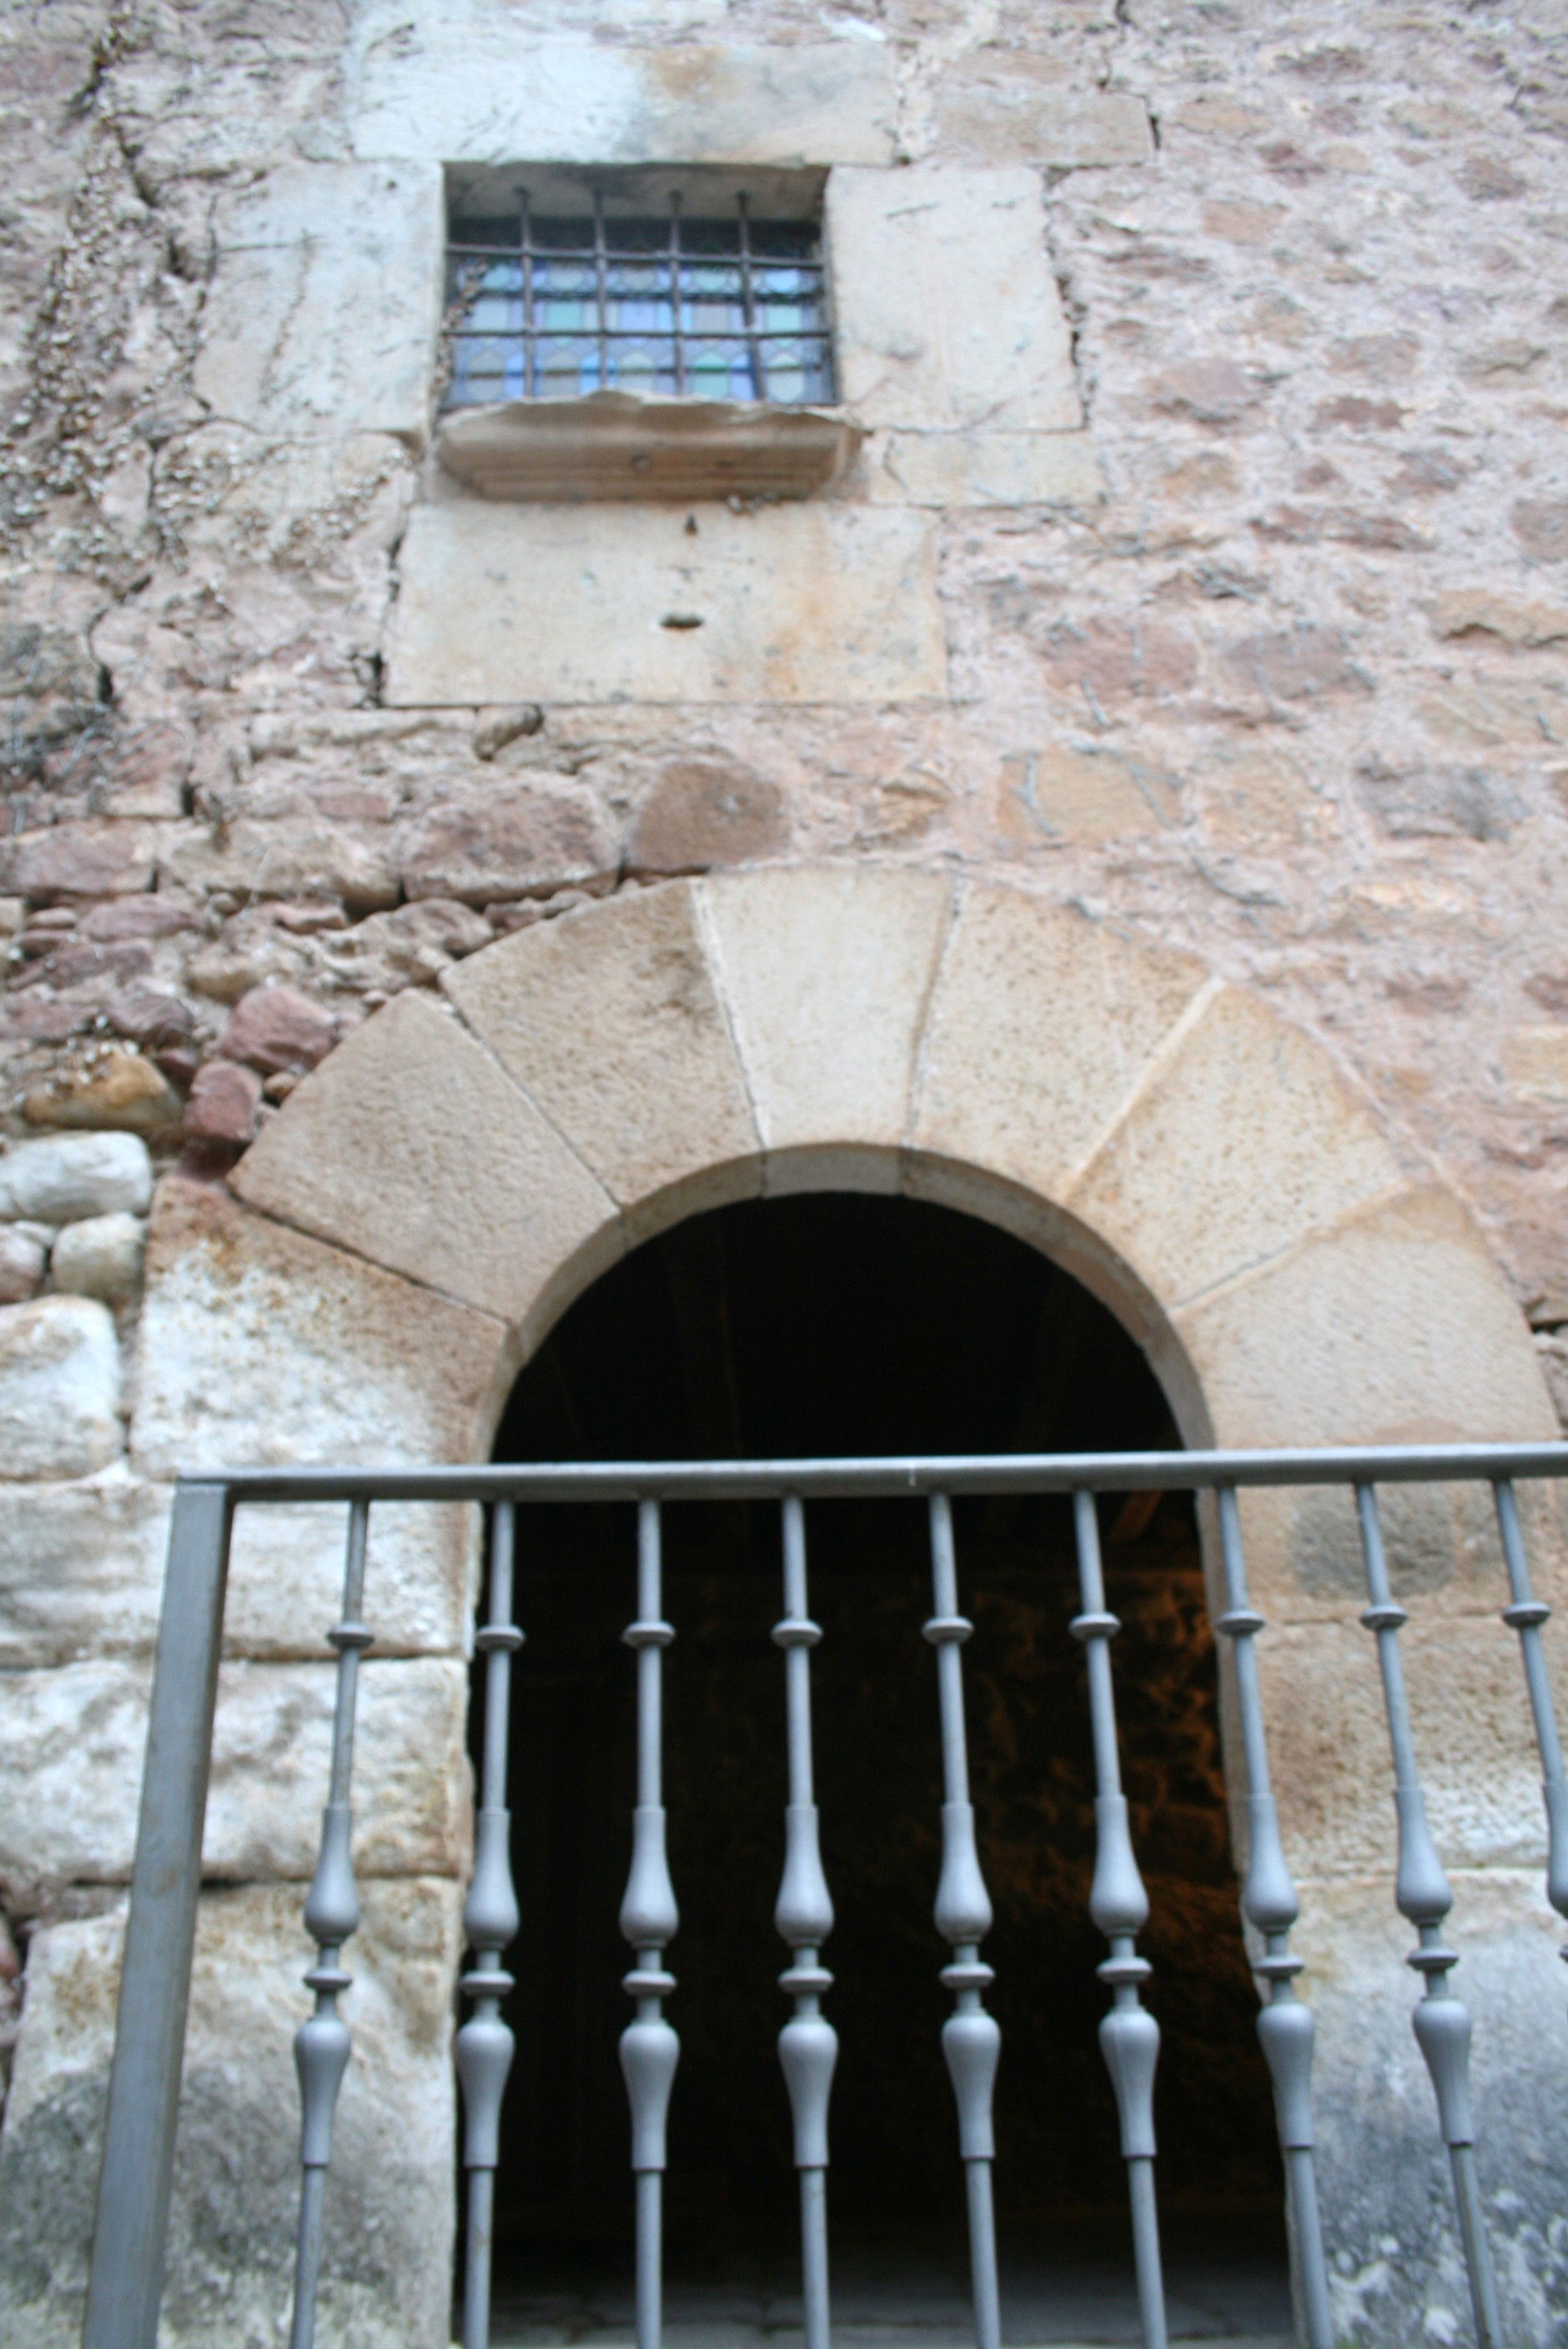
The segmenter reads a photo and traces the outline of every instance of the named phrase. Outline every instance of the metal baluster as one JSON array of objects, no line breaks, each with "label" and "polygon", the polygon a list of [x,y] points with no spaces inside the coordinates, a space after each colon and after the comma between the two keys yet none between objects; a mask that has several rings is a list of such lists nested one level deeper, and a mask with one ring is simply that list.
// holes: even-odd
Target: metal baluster
[{"label": "metal baluster", "polygon": [[352,1865],[350,1799],[358,1661],[373,1636],[361,1621],[369,1505],[362,1500],[351,1503],[340,1621],[326,1634],[338,1657],[328,1801],[325,1808],[318,1861],[304,1909],[305,1927],[317,1946],[317,1960],[304,1980],[315,1994],[315,2010],[295,2033],[294,2054],[302,2102],[301,2184],[290,2349],[313,2349],[322,2251],[325,2192],[336,2100],[350,2053],[351,2035],[336,2007],[352,1979],[340,1966],[341,1947],[357,1928],[360,1913]]},{"label": "metal baluster", "polygon": [[1122,2150],[1128,2172],[1140,2323],[1145,2349],[1167,2349],[1168,2339],[1154,2177],[1153,2086],[1160,2044],[1159,2025],[1140,2002],[1140,1988],[1152,1969],[1134,1950],[1135,1937],[1148,1917],[1149,1902],[1131,1847],[1126,1799],[1122,1792],[1109,1643],[1121,1625],[1106,1609],[1094,1495],[1079,1487],[1073,1495],[1082,1610],[1070,1628],[1085,1644],[1097,1783],[1097,1855],[1089,1904],[1091,1919],[1109,1941],[1110,1955],[1096,1971],[1112,1990],[1114,2003],[1099,2026],[1100,2042],[1118,2102]]},{"label": "metal baluster", "polygon": [[983,1992],[995,1979],[993,1969],[980,1959],[979,1945],[992,1926],[993,1913],[977,1856],[968,1774],[961,1649],[974,1627],[958,1610],[956,1567],[951,1508],[947,1495],[933,1495],[929,1510],[934,1614],[923,1627],[923,1636],[935,1649],[944,1772],[943,1858],[934,1911],[936,1927],[954,1952],[939,1979],[954,1995],[954,2012],[942,2028],[943,2050],[957,2102],[961,2158],[965,2173],[976,2349],[1000,2349],[1000,2319],[992,2168],[995,2157],[992,2102],[1000,2048],[999,2026],[984,2007]]},{"label": "metal baluster", "polygon": [[1248,1858],[1241,1901],[1244,1915],[1264,1940],[1264,1954],[1253,1966],[1268,1988],[1258,2016],[1258,2035],[1271,2073],[1308,2349],[1333,2349],[1334,2334],[1316,2183],[1310,2084],[1315,2031],[1311,2010],[1297,1996],[1293,1982],[1305,1962],[1288,1950],[1289,1932],[1299,1917],[1299,1903],[1280,1838],[1253,1643],[1265,1620],[1250,1604],[1235,1488],[1222,1485],[1217,1494],[1226,1607],[1215,1628],[1233,1641],[1236,1692],[1247,1778]]},{"label": "metal baluster", "polygon": [[[1543,1795],[1548,1824],[1547,1898],[1559,1915],[1568,1920],[1568,1784],[1541,1635],[1551,1609],[1534,1595],[1512,1482],[1505,1479],[1493,1482],[1494,1499],[1511,1588],[1511,1603],[1503,1610],[1503,1620],[1518,1633],[1543,1777]],[[1568,1947],[1559,1953],[1568,1961]]]},{"label": "metal baluster", "polygon": [[1431,2076],[1449,2158],[1480,2349],[1501,2349],[1501,2322],[1474,2159],[1474,2127],[1470,2101],[1469,2056],[1471,2025],[1469,2011],[1448,1985],[1458,1954],[1441,1944],[1440,1929],[1453,1898],[1429,1829],[1415,1754],[1398,1634],[1408,1615],[1393,1601],[1376,1492],[1370,1484],[1357,1483],[1356,1494],[1370,1602],[1360,1620],[1376,1634],[1396,1781],[1395,1797],[1398,1831],[1396,1906],[1418,1932],[1418,1946],[1406,1961],[1425,1981],[1412,2016],[1413,2029]]},{"label": "metal baluster", "polygon": [[810,1652],[822,1634],[808,1614],[803,1507],[798,1496],[782,1502],[784,1616],[770,1636],[785,1651],[789,1776],[785,1864],[775,1911],[775,1928],[791,1950],[791,1963],[779,1981],[794,2001],[794,2013],[779,2033],[779,2049],[792,2110],[795,2162],[799,2177],[805,2349],[829,2349],[830,2322],[826,2192],[828,2107],[838,2048],[837,2033],[820,2013],[820,1998],[831,1986],[832,1975],[820,1964],[819,1950],[833,1927],[834,1912],[820,1859],[818,1815],[813,1790]]},{"label": "metal baluster", "polygon": [[455,2058],[463,2096],[467,2213],[462,2349],[488,2349],[490,2334],[494,2189],[502,2098],[514,2055],[514,2035],[501,2016],[501,2002],[515,1985],[500,1957],[519,1930],[520,1918],[510,1858],[511,1813],[507,1806],[511,1661],[524,1637],[513,1620],[515,1504],[501,1502],[495,1506],[491,1536],[488,1623],[476,1632],[475,1645],[486,1657],[484,1740],[474,1870],[464,1912],[465,1933],[475,1961],[459,1986],[473,2002],[473,2012],[456,2035]]},{"label": "metal baluster", "polygon": [[676,1986],[664,1964],[664,1951],[678,1928],[678,1911],[667,1864],[662,1784],[662,1651],[676,1635],[662,1615],[661,1519],[657,1502],[643,1501],[638,1511],[638,1613],[622,1637],[636,1651],[638,1682],[637,1792],[630,1874],[620,1913],[620,1930],[634,1950],[636,1963],[622,1985],[636,2001],[635,2018],[621,2034],[620,2056],[632,2111],[632,2164],[635,2179],[635,2282],[637,2349],[658,2349],[662,2324],[662,2180],[666,2163],[666,2120],[679,2051],[678,2036],[663,2014],[663,2001]]}]

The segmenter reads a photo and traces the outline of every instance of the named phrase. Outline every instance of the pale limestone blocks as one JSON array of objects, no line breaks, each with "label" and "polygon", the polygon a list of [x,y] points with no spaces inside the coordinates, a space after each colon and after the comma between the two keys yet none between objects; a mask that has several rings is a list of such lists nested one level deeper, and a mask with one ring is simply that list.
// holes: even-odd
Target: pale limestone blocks
[{"label": "pale limestone blocks", "polygon": [[216,226],[219,262],[204,309],[192,382],[215,420],[242,425],[274,441],[386,434],[418,449],[428,430],[444,270],[444,197],[438,154],[425,149],[422,160],[399,163],[288,164],[219,200]]},{"label": "pale limestone blocks", "polygon": [[107,1465],[122,1449],[120,1350],[112,1317],[102,1303],[83,1297],[50,1296],[0,1309],[0,1417],[5,1472],[11,1478],[81,1476]]},{"label": "pale limestone blocks", "polygon": [[510,701],[681,703],[886,703],[941,697],[946,690],[945,649],[937,595],[934,525],[925,513],[841,504],[790,503],[752,513],[704,504],[691,531],[680,508],[514,506],[446,500],[416,509],[404,543],[387,695],[389,705],[489,704]]},{"label": "pale limestone blocks", "polygon": [[[160,2341],[180,2349],[274,2340],[287,2326],[289,2267],[270,2247],[291,2242],[297,2183],[292,2041],[311,1950],[301,1919],[303,1887],[292,1882],[204,1892],[200,1906],[181,2104],[175,2202]],[[338,2104],[335,2151],[339,2174],[354,2181],[354,2224],[330,2230],[318,2338],[369,2349],[446,2349],[454,2205],[449,2182],[455,2095],[446,2017],[461,1948],[459,1887],[448,1877],[361,1878],[362,1920],[352,1944],[355,1983],[346,2002],[356,2048]],[[96,2128],[112,2042],[124,1911],[119,1901],[105,1913],[46,1925],[31,1938],[26,2025],[12,2079],[0,2162],[0,2334],[43,2349],[64,2349],[77,2337],[97,2173],[83,2147]]]}]

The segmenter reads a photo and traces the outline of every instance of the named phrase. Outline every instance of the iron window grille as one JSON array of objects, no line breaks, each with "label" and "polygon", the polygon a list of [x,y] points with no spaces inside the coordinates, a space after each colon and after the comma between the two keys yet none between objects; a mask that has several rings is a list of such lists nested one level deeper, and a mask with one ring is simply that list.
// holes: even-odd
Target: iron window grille
[{"label": "iron window grille", "polygon": [[602,192],[594,191],[592,216],[536,213],[521,190],[517,214],[457,217],[450,225],[448,273],[449,376],[443,404],[448,409],[523,399],[573,399],[609,388],[648,397],[795,406],[830,404],[835,397],[820,232],[814,220],[753,220],[744,193],[728,217],[687,217],[676,191],[665,216],[608,214]]}]

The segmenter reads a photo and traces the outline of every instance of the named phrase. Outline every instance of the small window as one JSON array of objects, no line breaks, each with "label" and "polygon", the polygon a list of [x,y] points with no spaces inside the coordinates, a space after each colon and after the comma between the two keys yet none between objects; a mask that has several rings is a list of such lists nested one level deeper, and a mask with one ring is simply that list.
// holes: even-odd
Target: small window
[{"label": "small window", "polygon": [[496,209],[493,185],[455,190],[449,249],[449,377],[443,405],[449,409],[521,400],[578,400],[608,391],[668,399],[799,407],[830,404],[835,398],[819,220],[814,207],[806,216],[782,217],[743,188],[715,185],[698,173],[682,184],[652,189],[647,173],[622,188],[602,181],[580,189],[576,209],[563,208],[559,172],[538,187],[516,186],[508,210]]}]

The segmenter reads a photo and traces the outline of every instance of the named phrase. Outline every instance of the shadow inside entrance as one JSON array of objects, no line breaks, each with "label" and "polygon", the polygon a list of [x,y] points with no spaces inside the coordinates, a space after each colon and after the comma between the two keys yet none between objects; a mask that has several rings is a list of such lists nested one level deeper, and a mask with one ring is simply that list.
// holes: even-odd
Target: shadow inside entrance
[{"label": "shadow inside entrance", "polygon": [[[716,1210],[644,1247],[578,1301],[519,1381],[497,1443],[498,1459],[673,1457],[1171,1447],[1178,1438],[1144,1358],[1103,1307],[1023,1244],[944,1208],[833,1193]],[[939,2032],[950,2008],[931,1910],[940,1860],[940,1770],[923,1506],[902,1501],[808,1506],[818,1798],[837,1923],[823,1955],[836,1980],[824,2005],[841,2037],[830,2126],[835,2332],[845,2341],[967,2341],[962,2178]],[[512,1857],[524,1918],[508,2017],[517,2036],[497,2187],[496,2343],[629,2341],[632,2202],[618,2035],[630,2013],[616,1916],[626,1875],[634,1782],[634,1665],[619,1635],[634,1611],[633,1512],[611,1507],[524,1510],[519,1521],[518,1618],[528,1636],[513,1678]],[[1098,2045],[1104,1945],[1086,1914],[1094,1849],[1093,1785],[1069,1511],[1060,1499],[1005,1497],[955,1507],[974,1800],[995,1926],[985,1945],[1004,2044],[995,2109],[1005,2336],[1022,2344],[1137,2339],[1113,2096]],[[773,1929],[785,1794],[778,1511],[738,1504],[665,1508],[665,1801],[681,1928],[668,1952],[680,2044],[666,2180],[667,2330],[674,2349],[730,2349],[798,2336],[796,2190],[776,2035],[789,2008],[775,1984],[787,1955]],[[1274,2344],[1288,2338],[1279,2168],[1226,1837],[1214,1671],[1191,1501],[1176,1495],[1109,1504],[1101,1515],[1132,1832],[1150,1896],[1149,2002],[1164,2033],[1157,2108],[1173,2336]]]}]

